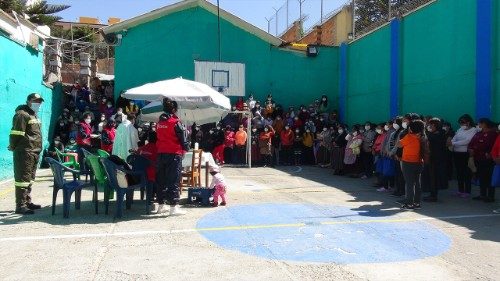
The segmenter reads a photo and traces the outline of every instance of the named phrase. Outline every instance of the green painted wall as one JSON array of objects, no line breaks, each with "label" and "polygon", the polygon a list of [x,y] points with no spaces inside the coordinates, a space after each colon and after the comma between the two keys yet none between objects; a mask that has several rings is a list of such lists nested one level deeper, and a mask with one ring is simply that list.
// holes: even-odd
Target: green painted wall
[{"label": "green painted wall", "polygon": [[[194,60],[216,61],[218,57],[217,36],[217,16],[199,7],[182,11],[129,29],[123,39],[122,45],[116,48],[115,83],[115,93],[150,82],[181,76],[188,79],[194,79]],[[244,63],[246,67],[246,94],[252,93],[261,100],[271,91],[275,99],[284,105],[309,103],[325,92],[333,102],[337,100],[338,86],[338,48],[321,48],[319,56],[315,58],[307,58],[305,53],[285,50],[270,46],[270,44],[222,19],[221,22],[222,61]]]},{"label": "green painted wall", "polygon": [[494,44],[493,49],[494,47],[495,62],[493,63],[494,69],[494,95],[492,99],[492,105],[494,120],[500,123],[500,1],[494,1],[495,7],[493,18],[494,26],[493,24],[494,30]]},{"label": "green painted wall", "polygon": [[349,46],[347,54],[347,104],[346,115],[348,124],[364,123],[368,120],[375,122],[381,122],[390,118],[389,106],[390,86],[390,28],[386,26],[375,32],[370,34],[358,40]]},{"label": "green painted wall", "polygon": [[474,116],[475,108],[476,18],[476,2],[472,1],[440,0],[404,18],[402,25],[402,57],[402,88],[401,112],[416,112],[427,115],[428,114],[442,117],[454,123],[461,114],[468,113]]},{"label": "green painted wall", "polygon": [[54,90],[49,88],[42,83],[42,76],[43,54],[28,47],[24,47],[0,34],[0,110],[3,114],[3,122],[0,122],[0,163],[0,179],[8,178],[13,176],[12,161],[12,153],[7,150],[12,122],[12,118],[18,105],[25,103],[27,95],[32,92],[37,92],[41,94],[45,101],[41,109],[39,116],[42,122],[43,129],[44,145],[48,147],[48,136],[51,135],[51,129],[56,117],[60,115],[61,109],[61,89],[58,85]]}]

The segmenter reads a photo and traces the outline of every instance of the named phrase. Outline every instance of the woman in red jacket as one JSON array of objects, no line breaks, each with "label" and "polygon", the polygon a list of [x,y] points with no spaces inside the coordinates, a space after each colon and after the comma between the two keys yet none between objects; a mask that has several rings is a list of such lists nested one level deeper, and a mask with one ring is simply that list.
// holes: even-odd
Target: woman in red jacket
[{"label": "woman in red jacket", "polygon": [[283,152],[283,164],[288,165],[292,165],[292,151],[295,135],[293,131],[290,127],[289,125],[286,125],[284,130],[280,132],[282,133],[280,134],[281,144],[281,149]]}]

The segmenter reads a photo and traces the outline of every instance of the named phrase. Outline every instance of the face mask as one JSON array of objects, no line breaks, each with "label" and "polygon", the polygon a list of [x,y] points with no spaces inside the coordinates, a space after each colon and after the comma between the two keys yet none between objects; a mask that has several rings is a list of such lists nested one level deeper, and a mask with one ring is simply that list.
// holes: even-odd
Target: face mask
[{"label": "face mask", "polygon": [[322,101],[326,101],[326,98],[323,98]]},{"label": "face mask", "polygon": [[243,128],[239,128],[239,131],[243,131]]},{"label": "face mask", "polygon": [[150,130],[155,131],[156,131],[156,127],[154,127]]},{"label": "face mask", "polygon": [[64,126],[64,123],[59,123],[61,127]]},{"label": "face mask", "polygon": [[306,111],[306,109],[304,109],[301,111],[305,113]]},{"label": "face mask", "polygon": [[382,134],[382,129],[376,129],[377,134]]},{"label": "face mask", "polygon": [[364,133],[365,132],[362,128],[360,131],[360,133]]},{"label": "face mask", "polygon": [[264,131],[267,132],[268,132],[268,128],[265,128]]},{"label": "face mask", "polygon": [[353,136],[357,136],[358,134],[358,132],[356,130],[354,133],[353,131]]},{"label": "face mask", "polygon": [[273,99],[271,98],[266,99],[269,101],[270,101]]},{"label": "face mask", "polygon": [[447,131],[445,132],[449,131],[449,127],[443,127],[444,131]]},{"label": "face mask", "polygon": [[459,127],[463,130],[466,130],[467,128],[467,126],[463,125]]},{"label": "face mask", "polygon": [[117,112],[118,114],[122,114],[122,110],[118,110]]},{"label": "face mask", "polygon": [[212,134],[214,133],[213,130],[210,130],[209,133]]},{"label": "face mask", "polygon": [[480,133],[482,130],[482,128],[478,126],[476,126],[477,129]]},{"label": "face mask", "polygon": [[321,123],[322,122],[325,120],[322,118],[319,119]]},{"label": "face mask", "polygon": [[297,117],[295,117],[294,120],[297,121],[300,119]]},{"label": "face mask", "polygon": [[142,132],[142,128],[138,128],[138,132]]},{"label": "face mask", "polygon": [[101,117],[101,121],[104,121],[105,119],[105,117]]},{"label": "face mask", "polygon": [[289,130],[290,129],[287,125],[285,128],[285,130]]},{"label": "face mask", "polygon": [[60,142],[61,141],[54,141],[54,142],[57,146]]},{"label": "face mask", "polygon": [[327,128],[323,128],[323,131],[326,132],[327,130]]},{"label": "face mask", "polygon": [[432,127],[431,126],[427,126],[427,131],[432,132]]},{"label": "face mask", "polygon": [[33,103],[32,101],[30,108],[36,113],[38,112],[41,106],[41,103]]},{"label": "face mask", "polygon": [[385,131],[388,131],[389,130],[389,126],[387,125],[385,125],[384,128]]},{"label": "face mask", "polygon": [[306,133],[310,133],[310,130],[306,130]]},{"label": "face mask", "polygon": [[254,132],[258,131],[256,129],[252,129],[252,132],[256,133]]},{"label": "face mask", "polygon": [[112,107],[112,104],[107,104],[107,107],[110,108]]},{"label": "face mask", "polygon": [[298,130],[295,131],[297,134],[301,132]]},{"label": "face mask", "polygon": [[260,108],[260,105],[256,105],[256,108]]},{"label": "face mask", "polygon": [[236,109],[236,107],[233,107],[232,110],[235,111]]},{"label": "face mask", "polygon": [[394,122],[393,127],[395,130],[399,130],[400,126],[396,123],[395,124]]},{"label": "face mask", "polygon": [[221,128],[222,127],[217,127],[217,130],[220,130]]},{"label": "face mask", "polygon": [[197,129],[199,132],[200,128],[201,127],[196,127],[196,131]]},{"label": "face mask", "polygon": [[339,134],[343,134],[344,132],[344,130],[340,129],[338,131]]},{"label": "face mask", "polygon": [[86,124],[90,124],[91,123],[91,119],[85,119],[85,122]]},{"label": "face mask", "polygon": [[408,122],[403,122],[402,125],[403,129],[407,129],[408,127]]},{"label": "face mask", "polygon": [[129,103],[131,104],[129,105],[134,106],[134,103],[132,102]]},{"label": "face mask", "polygon": [[371,129],[371,127],[367,125],[365,126],[365,130],[367,130],[367,131]]},{"label": "face mask", "polygon": [[279,117],[277,117],[276,120],[281,120],[281,118]]}]

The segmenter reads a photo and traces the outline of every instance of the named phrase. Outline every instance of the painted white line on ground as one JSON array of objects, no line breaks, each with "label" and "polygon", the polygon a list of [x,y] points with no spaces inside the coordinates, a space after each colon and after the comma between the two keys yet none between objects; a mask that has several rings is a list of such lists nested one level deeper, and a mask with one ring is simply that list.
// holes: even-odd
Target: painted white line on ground
[{"label": "painted white line on ground", "polygon": [[62,239],[82,239],[89,238],[112,237],[142,236],[153,235],[170,235],[180,233],[207,232],[220,231],[263,229],[280,228],[313,227],[320,225],[354,224],[381,223],[391,223],[412,222],[438,220],[449,220],[475,218],[500,217],[500,214],[477,214],[475,215],[443,216],[444,217],[406,218],[381,219],[348,221],[329,221],[323,222],[313,225],[308,225],[303,223],[287,224],[259,225],[249,225],[231,226],[210,228],[167,230],[145,231],[115,232],[117,233],[84,233],[78,234],[56,235],[30,236],[24,236],[0,238],[0,242],[27,241]]}]

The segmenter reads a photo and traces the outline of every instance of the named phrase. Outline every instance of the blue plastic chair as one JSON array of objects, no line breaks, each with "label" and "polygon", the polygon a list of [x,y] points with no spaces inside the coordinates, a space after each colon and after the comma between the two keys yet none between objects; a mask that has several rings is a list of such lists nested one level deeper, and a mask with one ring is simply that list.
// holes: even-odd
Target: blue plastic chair
[{"label": "blue plastic chair", "polygon": [[[131,195],[136,189],[145,188],[147,189],[145,205],[146,205],[146,213],[149,214],[150,212],[150,206],[149,204],[150,200],[151,188],[147,185],[146,181],[146,177],[144,173],[139,173],[132,171],[127,171],[115,164],[111,161],[102,157],[100,160],[103,165],[106,172],[110,187],[116,191],[116,206],[115,217],[120,218],[122,217],[123,203],[125,195],[127,195],[127,200],[126,205],[127,209],[130,209],[133,198]],[[140,176],[141,180],[139,184],[134,185],[126,187],[119,186],[117,178],[117,170],[128,175],[136,176]],[[109,200],[107,197],[105,200],[105,211],[107,215],[109,206]]]},{"label": "blue plastic chair", "polygon": [[[64,218],[69,218],[70,203],[72,194],[75,193],[75,209],[80,209],[81,197],[81,193],[82,189],[92,187],[93,189],[93,199],[95,206],[95,213],[98,214],[98,191],[96,187],[92,184],[87,182],[83,182],[76,179],[80,176],[80,171],[69,168],[65,166],[61,163],[54,159],[49,157],[45,158],[47,162],[50,166],[54,177],[53,193],[52,204],[52,215],[56,214],[55,213],[55,208],[57,195],[59,190],[63,190],[63,214]],[[68,181],[64,179],[64,172],[69,172],[73,174],[73,181]]]},{"label": "blue plastic chair", "polygon": [[[151,165],[151,161],[144,157],[144,156],[132,154],[128,156],[126,162],[132,166],[132,171],[146,175],[147,175],[147,170],[150,165]],[[141,201],[144,200],[144,195],[145,189],[141,187],[140,193],[140,197]]]}]

